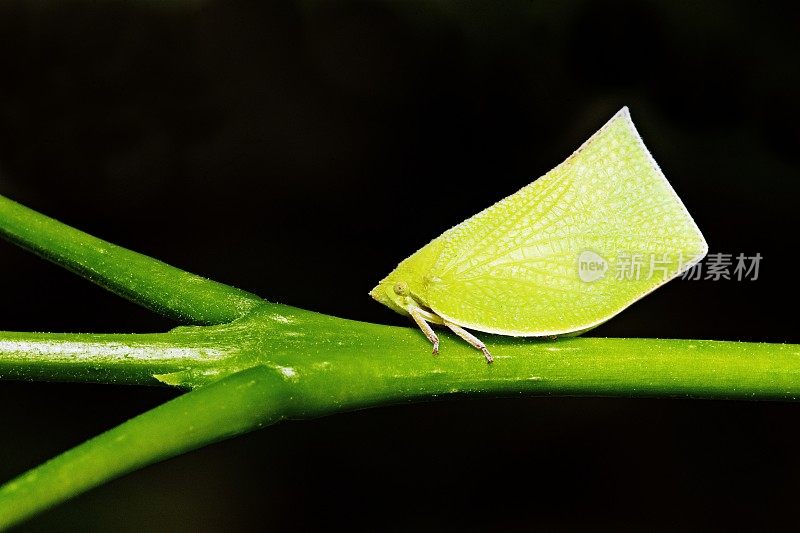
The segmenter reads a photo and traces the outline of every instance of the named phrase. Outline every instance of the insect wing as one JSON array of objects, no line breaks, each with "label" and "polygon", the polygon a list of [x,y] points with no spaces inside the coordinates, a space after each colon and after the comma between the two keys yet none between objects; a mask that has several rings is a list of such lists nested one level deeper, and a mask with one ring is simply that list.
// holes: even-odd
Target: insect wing
[{"label": "insect wing", "polygon": [[707,245],[699,229],[645,147],[630,118],[625,107],[565,161],[543,177],[443,234],[441,252],[425,278],[424,292],[429,306],[439,315],[467,328],[494,333],[523,336],[560,334],[588,329],[606,320],[698,262],[707,253]]}]

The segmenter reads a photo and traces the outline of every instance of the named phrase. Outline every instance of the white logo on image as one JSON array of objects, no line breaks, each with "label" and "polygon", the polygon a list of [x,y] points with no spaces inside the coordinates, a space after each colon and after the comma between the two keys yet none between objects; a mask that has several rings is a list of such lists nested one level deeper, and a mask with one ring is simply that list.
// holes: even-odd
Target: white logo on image
[{"label": "white logo on image", "polygon": [[588,250],[582,252],[578,257],[578,274],[581,280],[585,282],[593,282],[603,278],[608,268],[608,262],[602,257],[596,253]]}]

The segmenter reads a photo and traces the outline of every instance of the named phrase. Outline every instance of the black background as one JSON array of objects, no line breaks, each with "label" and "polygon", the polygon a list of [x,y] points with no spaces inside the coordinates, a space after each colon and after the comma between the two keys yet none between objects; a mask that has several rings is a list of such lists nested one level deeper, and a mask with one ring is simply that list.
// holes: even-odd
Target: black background
[{"label": "black background", "polygon": [[[396,263],[446,229],[514,191],[559,163],[623,105],[628,105],[642,136],[716,252],[764,255],[758,282],[673,282],[597,329],[591,335],[797,342],[797,149],[799,138],[797,18],[773,4],[734,2],[428,2],[104,3],[7,1],[0,4],[0,193],[97,236],[284,303],[355,319],[401,324],[406,322],[365,295]],[[797,523],[800,405],[684,400],[531,398],[457,401],[385,408],[277,426],[153,466],[102,487],[29,522],[24,530],[99,531],[298,530],[345,527],[384,530],[647,528],[705,530],[727,525],[778,526],[785,518]],[[6,479],[178,393],[160,388],[1,382],[0,392],[0,478]],[[0,330],[126,332],[163,331],[175,325],[1,241],[0,246]]]}]

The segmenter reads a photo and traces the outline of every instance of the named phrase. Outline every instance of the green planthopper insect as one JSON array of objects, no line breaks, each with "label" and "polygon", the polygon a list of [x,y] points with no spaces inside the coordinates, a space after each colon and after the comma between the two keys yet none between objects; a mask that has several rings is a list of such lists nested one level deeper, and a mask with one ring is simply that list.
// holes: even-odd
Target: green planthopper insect
[{"label": "green planthopper insect", "polygon": [[440,235],[401,263],[369,293],[374,299],[402,314],[410,315],[433,344],[433,354],[438,353],[439,339],[430,324],[443,325],[481,351],[489,362],[493,360],[485,344],[466,329],[502,335],[535,337],[577,334],[599,325],[700,261],[708,251],[704,237],[650,154],[634,126],[627,108],[623,108],[560,165],[524,188]]}]

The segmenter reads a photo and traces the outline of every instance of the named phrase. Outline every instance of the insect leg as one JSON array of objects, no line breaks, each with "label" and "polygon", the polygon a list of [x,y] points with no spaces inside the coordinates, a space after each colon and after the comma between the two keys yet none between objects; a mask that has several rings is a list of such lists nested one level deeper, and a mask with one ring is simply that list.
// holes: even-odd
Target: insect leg
[{"label": "insect leg", "polygon": [[438,337],[426,320],[426,316],[428,313],[417,307],[412,306],[408,308],[408,312],[423,332],[433,345],[433,353],[434,355],[438,354],[439,346],[439,341]]},{"label": "insect leg", "polygon": [[488,363],[493,363],[493,358],[483,342],[469,332],[457,325],[445,320],[444,324],[458,336],[476,348],[482,351]]},{"label": "insect leg", "polygon": [[431,312],[416,306],[412,306],[419,314],[427,322],[440,325],[444,325],[444,320],[437,315]]}]

